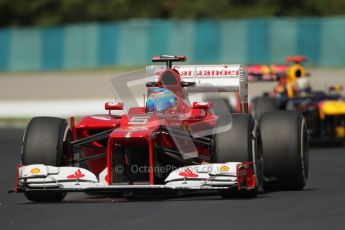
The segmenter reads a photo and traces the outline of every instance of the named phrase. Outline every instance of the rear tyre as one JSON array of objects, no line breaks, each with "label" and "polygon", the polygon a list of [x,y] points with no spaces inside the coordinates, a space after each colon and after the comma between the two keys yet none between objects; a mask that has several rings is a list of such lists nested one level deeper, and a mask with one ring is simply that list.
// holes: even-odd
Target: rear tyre
[{"label": "rear tyre", "polygon": [[221,196],[225,198],[242,196],[247,197],[255,197],[262,186],[263,176],[263,169],[261,145],[260,133],[255,124],[255,120],[248,114],[234,114],[231,116],[225,116],[219,118],[215,131],[214,138],[215,146],[213,154],[213,162],[217,163],[234,162],[242,162],[255,161],[255,169],[257,177],[257,189],[250,191],[242,191],[239,193],[234,193],[234,191],[221,191]]},{"label": "rear tyre", "polygon": [[[68,124],[65,119],[50,117],[34,117],[28,124],[24,133],[22,149],[22,165],[39,164],[43,164],[53,166],[61,166],[66,165],[66,161],[63,156],[63,143],[67,132]],[[66,192],[53,191],[37,192],[32,191],[24,193],[27,199],[38,202],[61,201],[66,196]]]},{"label": "rear tyre", "polygon": [[263,153],[265,161],[264,166],[264,174],[266,178],[274,180],[265,184],[265,189],[271,189],[275,190],[279,189],[298,190],[302,190],[307,182],[309,165],[308,146],[308,137],[307,128],[305,120],[301,114],[297,112],[276,111],[263,114],[259,126],[261,131],[263,146]]},{"label": "rear tyre", "polygon": [[234,110],[231,105],[228,98],[222,95],[216,94],[218,95],[214,95],[208,96],[207,97],[206,101],[208,101],[212,103],[212,107],[211,109],[213,113],[214,114],[221,117],[223,116],[227,116],[231,113],[235,111]]},{"label": "rear tyre", "polygon": [[254,116],[256,120],[259,120],[264,113],[278,110],[276,102],[277,101],[273,98],[263,96],[265,97],[259,97],[255,98],[253,102],[253,106]]}]

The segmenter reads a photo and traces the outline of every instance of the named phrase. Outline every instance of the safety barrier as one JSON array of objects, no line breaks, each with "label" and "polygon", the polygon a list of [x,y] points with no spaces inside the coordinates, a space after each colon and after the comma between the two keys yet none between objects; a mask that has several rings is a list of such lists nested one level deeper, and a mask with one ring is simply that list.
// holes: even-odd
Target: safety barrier
[{"label": "safety barrier", "polygon": [[0,71],[31,71],[90,68],[116,65],[120,66],[143,65],[149,63],[151,56],[159,54],[166,54],[187,55],[191,63],[271,63],[284,62],[286,56],[298,54],[309,56],[308,65],[329,66],[345,66],[345,17],[333,17],[331,18],[261,18],[242,20],[213,21],[209,20],[199,21],[159,20],[134,20],[118,22],[84,24],[42,28],[0,28]]}]

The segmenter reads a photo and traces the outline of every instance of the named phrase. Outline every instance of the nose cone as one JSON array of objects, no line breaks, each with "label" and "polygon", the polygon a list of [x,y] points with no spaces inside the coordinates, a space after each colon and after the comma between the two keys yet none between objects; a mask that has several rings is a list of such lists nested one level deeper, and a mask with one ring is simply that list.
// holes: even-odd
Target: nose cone
[{"label": "nose cone", "polygon": [[160,121],[159,116],[154,115],[150,116],[149,114],[143,114],[141,115],[126,115],[122,116],[121,120],[120,127],[116,129],[111,133],[110,137],[113,142],[123,145],[136,145],[147,144],[148,137],[151,137],[152,133],[160,127]]}]

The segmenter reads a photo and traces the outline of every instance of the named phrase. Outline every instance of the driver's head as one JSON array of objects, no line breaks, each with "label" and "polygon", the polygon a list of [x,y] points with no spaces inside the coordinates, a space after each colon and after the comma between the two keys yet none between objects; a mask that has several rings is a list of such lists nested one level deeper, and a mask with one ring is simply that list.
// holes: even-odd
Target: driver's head
[{"label": "driver's head", "polygon": [[148,99],[146,106],[146,111],[151,112],[155,111],[159,113],[165,113],[163,112],[173,111],[177,109],[178,101],[176,95],[171,91],[165,88],[157,88],[152,91],[149,96]]},{"label": "driver's head", "polygon": [[310,93],[311,91],[311,86],[310,82],[308,78],[298,78],[295,83],[295,88],[297,91],[297,93],[303,94]]}]

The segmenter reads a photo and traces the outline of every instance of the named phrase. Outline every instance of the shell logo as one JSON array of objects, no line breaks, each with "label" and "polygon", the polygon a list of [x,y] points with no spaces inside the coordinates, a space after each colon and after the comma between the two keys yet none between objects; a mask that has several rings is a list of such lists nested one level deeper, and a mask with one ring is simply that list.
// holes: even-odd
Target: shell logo
[{"label": "shell logo", "polygon": [[220,168],[220,172],[224,173],[229,171],[231,169],[226,165],[222,165]]},{"label": "shell logo", "polygon": [[33,174],[37,174],[40,173],[40,169],[38,168],[33,168],[32,170],[31,168],[31,173]]}]

